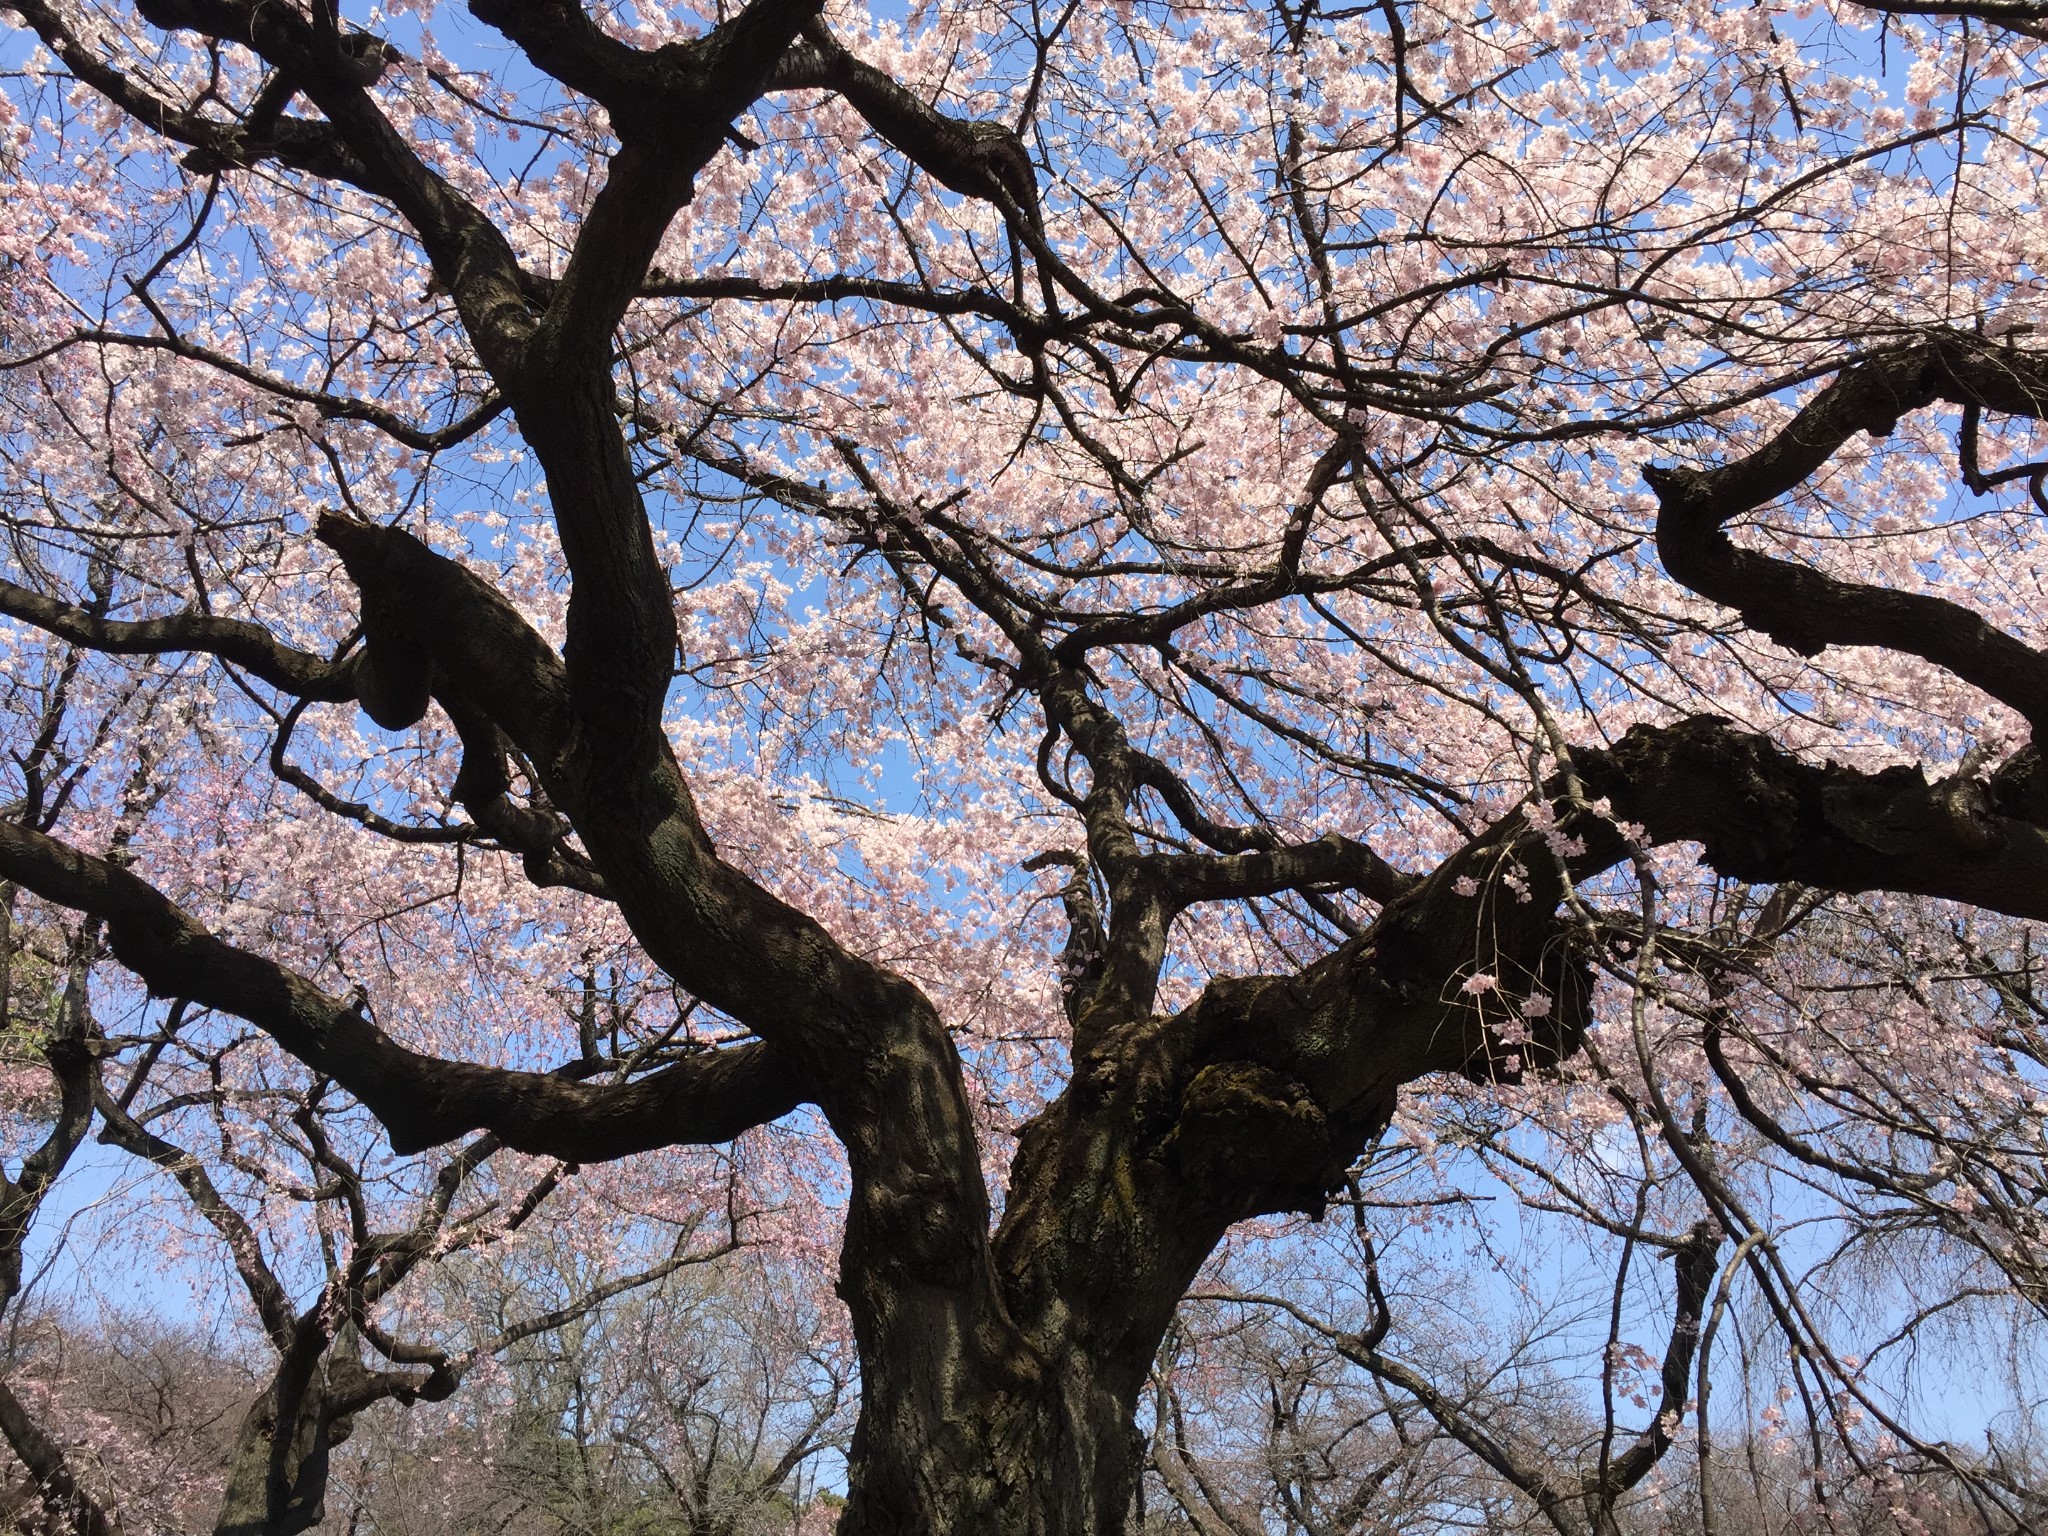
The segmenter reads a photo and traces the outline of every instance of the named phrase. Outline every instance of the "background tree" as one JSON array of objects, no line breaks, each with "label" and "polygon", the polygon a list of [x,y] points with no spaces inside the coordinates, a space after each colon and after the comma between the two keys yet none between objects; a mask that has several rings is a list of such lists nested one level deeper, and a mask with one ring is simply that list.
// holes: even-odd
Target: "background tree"
[{"label": "background tree", "polygon": [[[2038,520],[2043,494],[2037,6],[1663,7],[1627,22],[1562,6],[930,4],[896,20],[808,0],[672,11],[481,0],[463,17],[205,0],[5,0],[23,28],[10,95],[4,447],[18,808],[0,828],[0,874],[77,933],[68,964],[102,979],[105,1046],[45,1048],[57,1077],[176,1038],[343,1115],[400,1187],[464,1137],[666,1188],[733,1142],[761,1207],[830,1203],[861,1385],[843,1528],[1074,1532],[1122,1528],[1172,1426],[1174,1321],[1188,1290],[1285,1318],[1481,1489],[1492,1477],[1556,1530],[1609,1530],[1658,1485],[1689,1421],[1699,1521],[1714,1524],[1713,1343],[1747,1314],[1774,1339],[1814,1506],[1917,1519],[1900,1487],[1929,1478],[1987,1529],[2021,1529],[2038,1507],[2014,1468],[1917,1431],[1847,1338],[1889,1322],[1845,1288],[1856,1263],[1920,1262],[1905,1321],[2033,1304],[2041,1137],[2030,924],[2048,914]],[[1369,1192],[1389,1153],[1416,1178],[1469,1173],[1599,1249],[1609,1303],[1581,1400],[1411,1344],[1377,1254],[1406,1231],[1252,1219],[1429,1209],[1458,1190]],[[597,958],[643,1001],[612,1036],[560,1002]],[[352,1216],[336,1269],[374,1273],[382,1243]],[[1309,1260],[1358,1243],[1349,1295]],[[32,1207],[52,1153],[33,1152],[11,1185]],[[70,1485],[44,1475],[50,1520],[76,1522]]]},{"label": "background tree", "polygon": [[490,1381],[449,1401],[441,1413],[388,1417],[352,1442],[337,1471],[359,1529],[381,1533],[427,1530],[554,1532],[645,1530],[689,1536],[743,1536],[814,1528],[821,1481],[830,1478],[850,1425],[849,1352],[843,1329],[815,1315],[801,1287],[792,1287],[785,1267],[750,1251],[720,1265],[678,1272],[670,1281],[595,1307],[580,1322],[506,1351]]}]

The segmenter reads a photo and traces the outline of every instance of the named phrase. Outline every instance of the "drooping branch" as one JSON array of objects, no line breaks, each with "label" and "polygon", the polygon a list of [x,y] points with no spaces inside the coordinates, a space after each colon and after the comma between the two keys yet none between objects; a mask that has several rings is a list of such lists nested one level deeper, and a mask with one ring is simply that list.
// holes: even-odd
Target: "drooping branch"
[{"label": "drooping branch", "polygon": [[[1670,728],[1638,727],[1610,750],[1578,749],[1573,758],[1586,795],[1608,799],[1612,814],[1569,809],[1545,835],[1519,812],[1504,818],[1429,875],[1396,891],[1374,927],[1293,975],[1213,982],[1196,1004],[1152,1029],[1128,1028],[1077,1052],[1077,1092],[1085,1098],[1179,1088],[1158,1152],[1196,1201],[1215,1200],[1232,1219],[1258,1209],[1315,1208],[1329,1179],[1390,1110],[1396,1087],[1430,1072],[1455,1071],[1482,1080],[1509,1076],[1573,1048],[1589,994],[1562,914],[1564,863],[1579,881],[1628,858],[1630,821],[1654,844],[1700,842],[1709,865],[1732,878],[1849,891],[1883,889],[1941,896],[2027,917],[2048,917],[2048,831],[1998,810],[1987,787],[1963,777],[1930,785],[1911,767],[1874,774],[1808,765],[1718,719],[1700,718]],[[1036,1142],[1027,1135],[1004,1234],[1026,1252],[1033,1213]],[[1541,993],[1543,1008],[1517,1009]]]},{"label": "drooping branch", "polygon": [[0,1435],[29,1471],[46,1514],[44,1529],[56,1536],[123,1536],[120,1521],[81,1485],[65,1451],[47,1433],[5,1379],[0,1376]]},{"label": "drooping branch", "polygon": [[1390,1354],[1381,1347],[1384,1319],[1378,1317],[1366,1332],[1356,1333],[1338,1328],[1285,1297],[1251,1292],[1204,1295],[1190,1299],[1267,1307],[1283,1314],[1327,1340],[1343,1357],[1417,1401],[1443,1431],[1534,1502],[1560,1536],[1584,1536],[1573,1505],[1573,1492],[1567,1480],[1496,1433],[1466,1402],[1439,1388],[1429,1374]]}]

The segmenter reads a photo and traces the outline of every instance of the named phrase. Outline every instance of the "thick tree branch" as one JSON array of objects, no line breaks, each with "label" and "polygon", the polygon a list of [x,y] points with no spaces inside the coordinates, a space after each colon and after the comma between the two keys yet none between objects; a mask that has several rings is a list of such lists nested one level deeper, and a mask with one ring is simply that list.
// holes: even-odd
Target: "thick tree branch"
[{"label": "thick tree branch", "polygon": [[[45,1046],[44,1055],[60,1087],[57,1108],[50,1129],[41,1142],[25,1154],[13,1180],[0,1171],[0,1310],[19,1293],[23,1276],[23,1252],[31,1220],[89,1130],[99,1068],[83,1029],[70,1019]],[[12,966],[11,946],[0,954],[0,966]]]},{"label": "thick tree branch", "polygon": [[[319,524],[319,536],[336,549],[363,595],[363,622],[371,668],[416,720],[431,690],[454,705],[466,739],[484,728],[478,716],[504,732],[540,776],[544,790],[580,833],[605,883],[655,960],[696,995],[765,1034],[848,1065],[869,1051],[886,1052],[885,1033],[908,1018],[936,1020],[927,1002],[904,980],[847,952],[818,925],[718,857],[664,739],[656,739],[634,777],[623,781],[612,770],[621,749],[594,741],[595,728],[570,694],[568,666],[500,595],[478,577],[402,532],[330,517]],[[495,782],[480,770],[473,807]]]},{"label": "thick tree branch", "polygon": [[733,274],[670,278],[652,273],[640,289],[640,297],[739,302],[827,304],[864,302],[897,307],[925,314],[952,316],[974,315],[999,322],[1015,336],[1029,339],[1041,333],[1038,318],[991,291],[977,288],[936,288],[923,284],[849,275],[837,275],[801,281],[771,281]]},{"label": "thick tree branch", "polygon": [[291,89],[305,96],[322,113],[357,170],[339,178],[396,206],[423,243],[438,279],[453,297],[482,359],[502,384],[514,377],[533,326],[517,261],[508,241],[487,216],[420,158],[368,92],[394,55],[380,38],[341,29],[333,10],[319,7],[313,15],[252,0],[140,0],[140,13],[155,26],[192,31],[247,46],[274,67]]},{"label": "thick tree branch", "polygon": [[385,1123],[397,1151],[416,1151],[484,1127],[518,1150],[589,1163],[655,1147],[724,1141],[793,1110],[805,1097],[787,1059],[768,1045],[741,1045],[685,1060],[631,1084],[592,1087],[545,1074],[479,1066],[426,1056],[397,1044],[355,1008],[275,962],[228,944],[131,872],[28,829],[0,823],[0,874],[54,903],[104,919],[112,952],[158,995],[175,995],[246,1019],[307,1065],[340,1083]]},{"label": "thick tree branch", "polygon": [[470,0],[469,11],[518,46],[535,68],[606,108],[619,132],[639,128],[674,90],[689,44],[673,44],[649,53],[605,34],[577,0]]},{"label": "thick tree branch", "polygon": [[1352,890],[1384,905],[1420,883],[1417,877],[1396,869],[1367,845],[1333,832],[1310,842],[1288,845],[1274,840],[1273,846],[1222,857],[1199,855],[1157,855],[1152,861],[1162,882],[1182,904],[1277,894],[1281,892],[1333,888]]},{"label": "thick tree branch", "polygon": [[1797,652],[1812,655],[1829,645],[1882,647],[1930,660],[2003,701],[2048,735],[2048,656],[1987,623],[1971,609],[1949,599],[1838,579],[1805,566],[1738,547],[1725,532],[1726,523],[1793,490],[1823,467],[1857,432],[1886,437],[1903,414],[1940,400],[2037,420],[2048,415],[2048,359],[1961,333],[1951,333],[1848,367],[1763,447],[1714,470],[1649,467],[1644,474],[1659,498],[1658,548],[1667,572],[1690,589],[1739,611],[1748,624]]},{"label": "thick tree branch", "polygon": [[1652,843],[1696,842],[1718,874],[1755,883],[1791,882],[1841,892],[1883,890],[1945,898],[2025,918],[2048,919],[2048,829],[1997,812],[1985,785],[1959,777],[1928,784],[1918,767],[1893,767],[1871,775],[1834,765],[1811,766],[1717,717],[1698,717],[1671,727],[1637,726],[1609,750],[1576,749],[1573,760],[1589,794],[1610,800],[1618,817],[1643,825]]},{"label": "thick tree branch", "polygon": [[805,28],[801,45],[789,51],[772,79],[774,89],[824,88],[840,93],[884,140],[953,192],[988,201],[1023,218],[1034,229],[1038,221],[1037,172],[1021,139],[1005,125],[990,121],[956,119],[941,112],[879,70],[855,57],[820,23]]},{"label": "thick tree branch", "polygon": [[46,0],[5,0],[0,8],[18,14],[73,75],[143,125],[193,150],[193,168],[203,174],[216,167],[267,160],[314,176],[342,181],[376,194],[381,190],[375,173],[344,142],[329,124],[281,117],[260,134],[250,134],[244,126],[214,119],[159,98],[91,49]]},{"label": "thick tree branch", "polygon": [[155,655],[190,651],[214,655],[241,667],[266,683],[298,697],[331,703],[354,699],[353,662],[335,662],[286,645],[256,622],[189,612],[133,622],[103,618],[88,608],[49,597],[8,580],[0,579],[0,613],[34,626],[80,647],[118,655]]},{"label": "thick tree branch", "polygon": [[570,828],[543,805],[521,805],[513,799],[507,761],[509,744],[494,722],[458,697],[444,697],[441,701],[463,741],[462,766],[453,786],[453,797],[469,810],[477,826],[504,846],[523,854],[526,877],[536,885],[572,887],[600,899],[610,899],[609,888],[587,857],[569,843]]},{"label": "thick tree branch", "polygon": [[[540,68],[552,69],[551,43],[559,37],[570,45],[578,77],[601,85],[621,141],[604,186],[593,202],[537,335],[529,384],[538,385],[564,367],[580,371],[608,366],[612,330],[640,290],[656,250],[676,212],[693,197],[695,177],[723,146],[731,120],[760,97],[796,32],[817,15],[823,0],[758,0],[702,38],[643,54],[600,38],[574,0],[487,0],[473,9],[515,38]],[[545,39],[511,29],[542,26]]]},{"label": "thick tree branch", "polygon": [[[747,76],[773,68],[797,30],[819,12],[821,0],[757,0],[704,37],[641,50],[605,34],[577,0],[472,0],[470,12],[517,44],[536,68],[605,107],[622,139],[673,135],[679,126],[715,134],[704,155],[715,149],[732,117],[759,95],[762,86]],[[671,143],[678,155],[693,154],[699,146]]]},{"label": "thick tree branch", "polygon": [[1856,0],[1862,8],[1893,15],[1920,16],[1939,19],[1976,19],[2035,38],[2048,38],[2048,5],[2035,0]]}]

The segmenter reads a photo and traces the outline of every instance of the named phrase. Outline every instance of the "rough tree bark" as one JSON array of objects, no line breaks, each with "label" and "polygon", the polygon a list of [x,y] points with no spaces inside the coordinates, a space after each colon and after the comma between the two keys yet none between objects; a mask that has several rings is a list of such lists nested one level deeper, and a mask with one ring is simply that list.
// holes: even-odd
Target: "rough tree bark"
[{"label": "rough tree bark", "polygon": [[[573,0],[476,0],[473,9],[557,79],[608,108],[621,144],[558,281],[525,274],[501,231],[409,148],[368,94],[381,46],[259,0],[143,0],[149,21],[246,46],[321,115],[231,125],[150,92],[103,60],[43,0],[6,0],[80,79],[209,166],[270,162],[381,198],[411,226],[544,474],[574,587],[559,655],[481,580],[404,533],[328,515],[317,526],[359,591],[365,650],[348,664],[298,654],[247,623],[198,615],[121,625],[15,586],[0,586],[0,610],[89,648],[212,652],[297,698],[352,698],[388,729],[442,707],[464,739],[457,797],[545,883],[569,884],[615,901],[649,956],[694,994],[755,1030],[761,1042],[692,1059],[634,1085],[605,1088],[427,1058],[399,1047],[353,1005],[219,938],[129,872],[22,826],[0,825],[0,876],[104,922],[113,954],[156,991],[243,1016],[378,1113],[402,1151],[484,1128],[519,1149],[590,1161],[657,1145],[720,1140],[811,1101],[845,1146],[852,1176],[839,1284],[857,1331],[864,1389],[842,1536],[971,1531],[988,1536],[1107,1536],[1124,1528],[1141,1462],[1132,1424],[1147,1370],[1185,1287],[1230,1225],[1256,1213],[1316,1210],[1392,1111],[1399,1087],[1434,1072],[1507,1077],[1572,1050],[1591,989],[1566,884],[1627,860],[1631,847],[1594,798],[1659,841],[1699,841],[1714,868],[1747,879],[1922,892],[2048,918],[2048,837],[2015,769],[2004,786],[1806,766],[1719,720],[1637,730],[1612,750],[1580,752],[1557,785],[1570,867],[1520,812],[1483,831],[1426,877],[1401,874],[1339,837],[1297,846],[1204,822],[1170,772],[1132,745],[1089,686],[1088,645],[1150,642],[1130,625],[1054,644],[908,517],[891,534],[1007,630],[1024,686],[1086,765],[1087,860],[1110,894],[1099,954],[1072,990],[1072,1082],[1024,1133],[1000,1226],[993,1228],[959,1057],[931,1000],[718,857],[661,727],[677,646],[674,612],[621,424],[609,342],[665,231],[738,112],[772,88],[839,89],[886,139],[951,189],[995,203],[1046,265],[1022,148],[1003,129],[948,120],[833,43],[812,0],[759,0],[697,42],[642,53],[601,33]],[[1873,595],[1733,547],[1721,525],[1812,473],[1853,431],[1887,431],[1901,410],[1937,400],[2040,416],[2043,364],[1971,338],[1947,337],[1851,368],[1770,450],[1722,470],[1656,473],[1669,571],[1794,645],[1887,644],[1944,664],[2036,720],[2048,719],[2048,662],[1954,604]],[[1169,926],[1191,903],[1335,884],[1382,903],[1372,926],[1298,973],[1221,981],[1170,1017],[1153,1007]],[[323,1391],[259,1402],[227,1530],[296,1531],[334,1418]],[[1141,788],[1166,797],[1210,851],[1141,853],[1129,816]],[[1494,1029],[1537,991],[1555,1001],[1534,1043],[1510,1047]],[[508,799],[507,747],[534,768],[545,807]],[[1460,987],[1476,971],[1499,979],[1493,992]]]}]

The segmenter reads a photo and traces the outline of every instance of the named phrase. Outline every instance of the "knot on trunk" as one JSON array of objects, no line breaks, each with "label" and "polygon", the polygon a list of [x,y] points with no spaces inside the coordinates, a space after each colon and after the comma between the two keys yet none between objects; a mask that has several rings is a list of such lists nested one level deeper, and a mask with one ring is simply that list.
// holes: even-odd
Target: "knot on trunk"
[{"label": "knot on trunk", "polygon": [[1986,785],[1992,808],[1999,815],[2040,826],[2048,826],[2048,768],[2038,747],[2030,742],[1996,769]]},{"label": "knot on trunk", "polygon": [[409,729],[425,716],[433,688],[431,656],[387,574],[385,552],[374,530],[325,512],[316,524],[316,537],[336,551],[360,593],[360,612],[365,648],[354,664],[352,679],[360,705],[376,724],[389,731]]},{"label": "knot on trunk", "polygon": [[387,636],[384,640],[368,639],[353,668],[352,679],[359,704],[375,724],[388,731],[408,730],[425,716],[431,695],[431,669],[424,649]]},{"label": "knot on trunk", "polygon": [[1179,1115],[1160,1147],[1163,1162],[1208,1201],[1249,1215],[1301,1209],[1319,1215],[1348,1158],[1334,1143],[1326,1113],[1302,1083],[1256,1063],[1233,1061],[1210,1064],[1197,1072],[1182,1094]]},{"label": "knot on trunk", "polygon": [[963,1215],[963,1189],[938,1173],[912,1176],[897,1188],[877,1184],[868,1191],[861,1231],[848,1237],[848,1254],[858,1254],[862,1262],[941,1287],[960,1287],[970,1282],[977,1256],[970,1236],[975,1225]]},{"label": "knot on trunk", "polygon": [[1930,786],[1918,765],[1889,767],[1867,778],[1823,787],[1822,810],[1827,827],[1862,847],[1883,855],[1906,857],[1949,840],[1967,854],[1986,855],[1996,852],[2004,843],[1994,816],[2001,804],[1995,787],[1988,787],[1967,774],[1958,774]]}]

